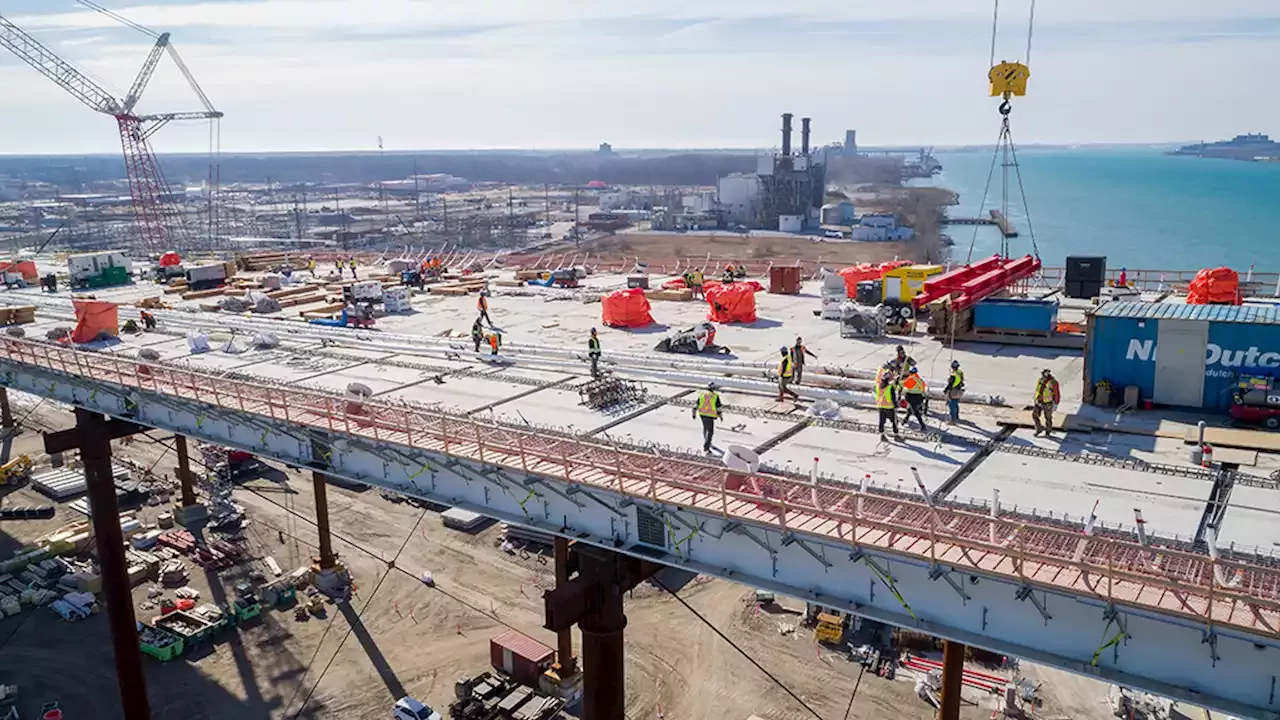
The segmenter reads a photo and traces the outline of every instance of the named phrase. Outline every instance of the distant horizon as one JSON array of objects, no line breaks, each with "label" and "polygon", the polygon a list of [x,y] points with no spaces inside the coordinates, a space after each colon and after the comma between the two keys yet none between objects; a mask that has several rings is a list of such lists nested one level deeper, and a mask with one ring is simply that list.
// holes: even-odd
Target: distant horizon
[{"label": "distant horizon", "polygon": [[[369,149],[261,150],[221,150],[220,156],[281,155],[307,156],[312,155],[352,155],[383,156],[472,154],[509,155],[598,154],[598,147],[530,148],[493,147],[485,148],[433,149],[429,148],[385,150]],[[1061,150],[1111,148],[1157,149],[1182,147],[1203,142],[1219,142],[1219,140],[1180,140],[1176,141],[1062,143],[1018,143],[1019,150]],[[619,147],[613,146],[610,155],[666,153],[691,154],[709,153],[728,154],[732,153],[760,155],[778,152],[778,147]],[[996,144],[932,145],[928,143],[892,145],[859,145],[859,153],[872,152],[910,153],[925,149],[938,153],[994,150]],[[19,159],[64,158],[118,158],[120,153],[104,152],[78,153],[12,153],[0,152],[0,158]],[[208,152],[157,152],[157,157],[179,157],[206,156]],[[823,145],[814,149],[821,150],[831,145]]]}]

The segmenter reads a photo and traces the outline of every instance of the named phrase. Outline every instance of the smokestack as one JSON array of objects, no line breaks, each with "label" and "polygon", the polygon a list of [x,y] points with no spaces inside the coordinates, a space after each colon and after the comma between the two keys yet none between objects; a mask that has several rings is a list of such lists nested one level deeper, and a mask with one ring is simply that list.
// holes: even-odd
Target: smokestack
[{"label": "smokestack", "polygon": [[810,125],[811,119],[807,117],[801,119],[801,154],[807,156],[810,152]]},{"label": "smokestack", "polygon": [[784,113],[782,116],[782,143],[781,154],[788,157],[791,153],[792,117],[794,116],[790,113]]}]

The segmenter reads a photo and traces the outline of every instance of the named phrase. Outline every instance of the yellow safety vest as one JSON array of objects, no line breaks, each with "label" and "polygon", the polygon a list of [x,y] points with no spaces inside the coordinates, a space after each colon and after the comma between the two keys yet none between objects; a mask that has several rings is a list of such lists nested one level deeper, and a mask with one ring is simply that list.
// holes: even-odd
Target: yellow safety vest
[{"label": "yellow safety vest", "polygon": [[791,378],[793,374],[791,357],[787,356],[783,356],[780,362],[779,369],[779,375],[783,378]]},{"label": "yellow safety vest", "polygon": [[950,377],[953,381],[951,385],[952,389],[958,389],[964,382],[964,375],[961,369],[957,369],[952,372]]},{"label": "yellow safety vest", "polygon": [[589,344],[589,352],[592,354],[600,354],[600,343],[597,337],[589,337],[588,346]]},{"label": "yellow safety vest", "polygon": [[904,390],[909,394],[923,395],[926,391],[925,381],[917,374],[912,374],[906,378],[903,384]]},{"label": "yellow safety vest", "polygon": [[701,286],[703,283],[703,275],[701,271],[693,271],[692,276],[693,286]]},{"label": "yellow safety vest", "polygon": [[703,392],[699,398],[698,409],[698,415],[705,417],[718,418],[718,406],[719,398],[718,393],[709,390]]},{"label": "yellow safety vest", "polygon": [[1035,394],[1035,401],[1042,404],[1049,404],[1054,402],[1053,382],[1042,379],[1038,382]]},{"label": "yellow safety vest", "polygon": [[876,404],[879,409],[894,409],[894,404],[891,392],[891,386],[880,386],[878,385],[876,389]]}]

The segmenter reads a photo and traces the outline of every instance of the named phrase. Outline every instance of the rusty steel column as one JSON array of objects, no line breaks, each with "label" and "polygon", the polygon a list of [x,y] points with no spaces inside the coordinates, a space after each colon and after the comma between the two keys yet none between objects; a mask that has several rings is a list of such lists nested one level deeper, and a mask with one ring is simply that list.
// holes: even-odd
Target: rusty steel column
[{"label": "rusty steel column", "polygon": [[181,507],[190,507],[197,503],[191,475],[187,440],[185,436],[175,434],[175,444],[178,460],[178,473],[181,490]]},{"label": "rusty steel column", "polygon": [[944,641],[944,652],[942,676],[942,686],[940,712],[939,716],[940,720],[959,720],[961,694],[966,646],[960,643],[949,641]]},{"label": "rusty steel column", "polygon": [[[562,587],[568,582],[569,548],[569,542],[565,537],[556,536],[553,541],[556,588]],[[567,628],[557,633],[557,661],[560,665],[562,673],[571,674],[574,670],[574,661],[571,628]]]},{"label": "rusty steel column", "polygon": [[333,569],[337,564],[332,548],[327,500],[326,483],[326,478],[324,474],[318,471],[313,471],[313,482],[316,511],[316,518],[319,541],[319,566],[321,570]]},{"label": "rusty steel column", "polygon": [[85,472],[93,526],[109,623],[113,640],[116,669],[124,716],[128,720],[147,720],[151,718],[125,556],[116,495],[112,476],[110,440],[104,417],[100,414],[76,407],[77,432]]},{"label": "rusty steel column", "polygon": [[10,429],[15,426],[8,395],[7,388],[0,387],[0,428],[6,429]]},{"label": "rusty steel column", "polygon": [[624,630],[627,623],[623,608],[623,594],[616,587],[607,589],[598,608],[580,620],[578,625],[582,635],[582,666],[591,678],[584,683],[584,693],[582,703],[582,720],[625,720]]}]

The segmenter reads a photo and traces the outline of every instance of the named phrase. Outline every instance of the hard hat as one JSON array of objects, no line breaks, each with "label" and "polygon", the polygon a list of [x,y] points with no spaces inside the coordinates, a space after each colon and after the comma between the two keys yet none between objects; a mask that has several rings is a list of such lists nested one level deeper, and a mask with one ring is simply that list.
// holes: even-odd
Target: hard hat
[{"label": "hard hat", "polygon": [[953,369],[957,369],[960,367],[960,363],[958,361],[954,360],[951,363],[951,368]]},{"label": "hard hat", "polygon": [[915,366],[911,366],[909,369],[908,374],[914,374],[918,372],[918,370]]},{"label": "hard hat", "polygon": [[1048,368],[1046,368],[1042,370],[1042,375],[1046,376],[1051,375],[1051,370]]},{"label": "hard hat", "polygon": [[718,386],[717,385],[714,381],[708,383],[707,388],[710,390],[716,390]]},{"label": "hard hat", "polygon": [[900,345],[899,344],[896,348],[896,352],[899,353],[905,353],[904,347]]},{"label": "hard hat", "polygon": [[594,327],[590,329],[591,334],[595,334],[597,333],[597,329]]},{"label": "hard hat", "polygon": [[784,354],[788,353],[789,349],[785,346],[781,346],[783,347],[780,347],[780,352]]}]

